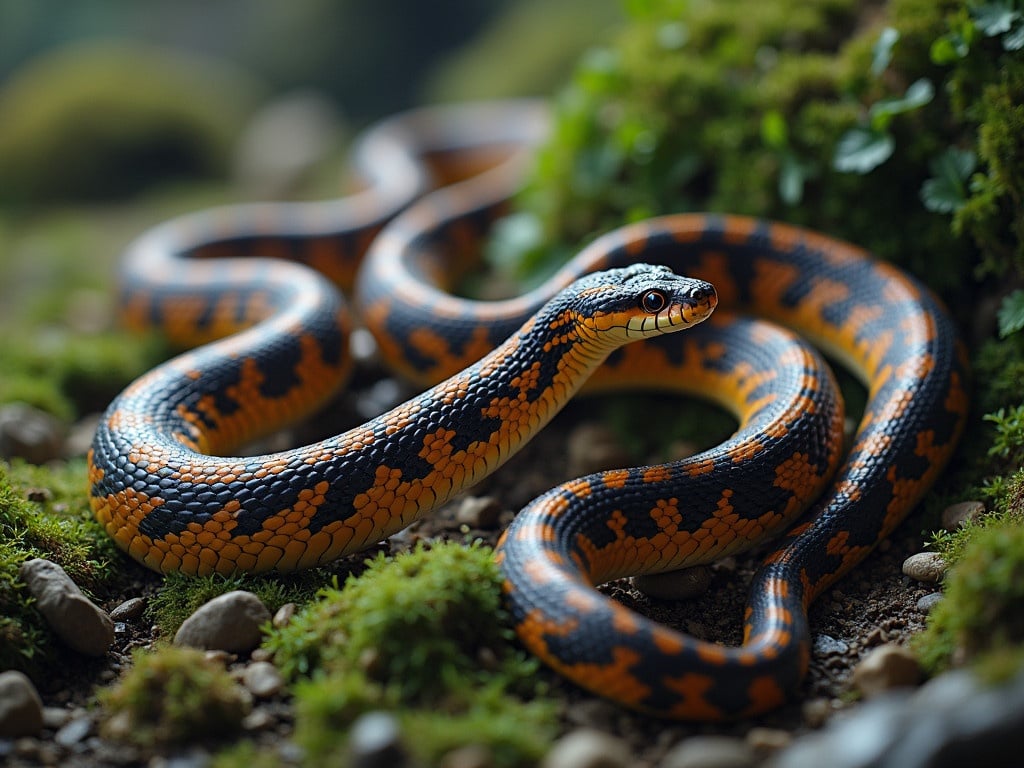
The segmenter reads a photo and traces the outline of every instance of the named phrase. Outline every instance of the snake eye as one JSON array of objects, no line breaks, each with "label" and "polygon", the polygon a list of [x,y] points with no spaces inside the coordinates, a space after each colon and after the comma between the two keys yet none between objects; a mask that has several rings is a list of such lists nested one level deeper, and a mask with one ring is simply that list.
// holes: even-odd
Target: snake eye
[{"label": "snake eye", "polygon": [[652,314],[659,312],[667,306],[668,302],[667,297],[661,291],[655,290],[649,290],[643,294],[640,300],[640,307],[645,311]]}]

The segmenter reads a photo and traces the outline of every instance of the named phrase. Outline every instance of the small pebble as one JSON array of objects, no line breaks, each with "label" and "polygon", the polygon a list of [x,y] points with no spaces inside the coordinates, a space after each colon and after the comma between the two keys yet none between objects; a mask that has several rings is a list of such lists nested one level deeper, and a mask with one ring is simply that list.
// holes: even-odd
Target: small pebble
[{"label": "small pebble", "polygon": [[852,685],[866,697],[871,697],[894,688],[915,686],[922,680],[922,671],[914,655],[905,647],[894,644],[885,644],[870,651],[853,670],[851,678]]},{"label": "small pebble", "polygon": [[35,599],[35,605],[53,631],[67,646],[84,655],[104,656],[115,639],[114,624],[107,613],[91,602],[58,564],[42,559],[29,559],[19,567],[19,577],[25,584],[29,592]]},{"label": "small pebble", "polygon": [[261,647],[254,650],[250,655],[250,662],[272,662],[274,654],[268,649]]},{"label": "small pebble", "polygon": [[925,615],[929,614],[934,607],[943,600],[944,595],[940,592],[934,592],[923,596],[917,601],[916,606],[917,610]]},{"label": "small pebble", "polygon": [[282,605],[273,616],[272,623],[275,628],[280,629],[288,625],[291,621],[297,611],[297,604],[289,602]]},{"label": "small pebble", "polygon": [[145,600],[139,597],[134,597],[123,602],[110,612],[110,618],[116,622],[132,622],[141,618],[146,606]]},{"label": "small pebble", "polygon": [[396,768],[407,765],[409,761],[407,752],[402,742],[400,728],[396,719],[390,714],[382,712],[369,712],[359,717],[352,725],[349,736],[349,752],[353,768]]},{"label": "small pebble", "polygon": [[243,718],[242,723],[242,728],[249,732],[270,730],[276,724],[276,720],[272,713],[268,712],[266,709],[257,707]]},{"label": "small pebble", "polygon": [[82,716],[71,720],[57,731],[54,737],[54,741],[59,745],[65,747],[71,747],[83,741],[91,732],[93,728],[93,720],[87,716]]},{"label": "small pebble", "polygon": [[62,707],[53,707],[47,706],[43,708],[43,719],[44,727],[53,730],[58,730],[66,724],[72,719],[72,714],[70,710]]},{"label": "small pebble", "polygon": [[284,678],[274,665],[266,661],[257,661],[248,665],[243,673],[242,680],[243,684],[256,698],[263,699],[270,698],[278,694],[284,687]]},{"label": "small pebble", "polygon": [[175,644],[211,650],[218,650],[241,654],[249,653],[260,644],[262,636],[261,626],[271,620],[270,613],[260,600],[252,593],[240,590],[235,590],[213,599],[202,606],[182,623],[174,639]]},{"label": "small pebble", "polygon": [[41,732],[44,724],[43,706],[37,690],[27,676],[18,671],[11,670],[0,673],[0,739],[9,739],[36,735]]},{"label": "small pebble", "polygon": [[632,764],[631,752],[625,742],[620,739],[600,731],[585,728],[572,731],[559,739],[540,763],[541,768],[625,768]]},{"label": "small pebble", "polygon": [[467,525],[471,528],[482,529],[489,529],[497,527],[499,519],[503,510],[498,500],[493,497],[485,496],[478,497],[470,496],[463,499],[456,512],[456,521],[460,524]]},{"label": "small pebble", "polygon": [[757,759],[754,748],[742,740],[733,737],[708,735],[692,737],[683,741],[667,753],[660,764],[660,768],[751,768],[756,765]]},{"label": "small pebble", "polygon": [[849,645],[845,642],[832,637],[823,633],[819,633],[813,637],[813,654],[816,656],[839,655],[843,655],[847,653],[849,649]]},{"label": "small pebble", "polygon": [[944,529],[948,531],[954,531],[967,522],[975,520],[985,514],[986,508],[983,502],[977,501],[965,501],[948,506],[944,509],[941,516],[941,522]]},{"label": "small pebble", "polygon": [[680,600],[689,599],[705,593],[711,584],[712,577],[710,569],[704,566],[696,566],[663,573],[635,576],[631,580],[634,587],[648,597],[661,600]]},{"label": "small pebble", "polygon": [[945,560],[940,554],[932,552],[924,552],[912,555],[905,560],[902,567],[902,572],[907,576],[920,582],[928,584],[937,584],[943,577],[947,567]]}]

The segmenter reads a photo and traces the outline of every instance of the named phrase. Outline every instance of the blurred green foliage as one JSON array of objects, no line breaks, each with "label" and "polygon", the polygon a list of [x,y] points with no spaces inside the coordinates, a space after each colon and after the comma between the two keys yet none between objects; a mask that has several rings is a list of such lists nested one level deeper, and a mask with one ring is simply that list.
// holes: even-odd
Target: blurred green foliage
[{"label": "blurred green foliage", "polygon": [[0,166],[0,200],[21,205],[72,199],[99,199],[129,195],[160,181],[197,177],[216,177],[225,175],[232,145],[255,102],[256,88],[248,78],[215,64],[140,45],[110,44],[66,48],[40,58],[19,72],[0,87]]}]

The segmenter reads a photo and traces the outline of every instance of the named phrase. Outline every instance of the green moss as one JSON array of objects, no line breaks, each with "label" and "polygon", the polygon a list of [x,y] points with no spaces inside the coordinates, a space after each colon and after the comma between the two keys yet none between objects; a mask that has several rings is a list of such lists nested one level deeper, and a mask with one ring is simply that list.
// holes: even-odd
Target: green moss
[{"label": "green moss", "polygon": [[109,564],[115,556],[113,544],[93,519],[84,494],[85,467],[83,462],[73,462],[51,468],[36,467],[19,462],[11,465],[0,462],[0,669],[20,669],[35,677],[62,649],[34,608],[18,577],[18,568],[27,558],[42,557],[60,564],[85,592],[95,595],[110,585],[115,575]]},{"label": "green moss", "polygon": [[366,572],[348,581],[342,589],[325,590],[320,600],[295,617],[288,626],[271,634],[266,643],[284,673],[295,678],[321,668],[365,671],[371,679],[399,687],[402,700],[412,702],[428,700],[437,692],[467,679],[487,679],[492,672],[481,668],[478,654],[508,655],[509,635],[500,599],[500,577],[489,548],[442,544],[432,549],[421,547],[388,561],[382,554],[369,562]]},{"label": "green moss", "polygon": [[295,685],[296,741],[306,750],[307,758],[316,766],[345,764],[348,728],[361,714],[385,710],[393,712],[398,720],[404,742],[419,761],[427,765],[437,765],[448,751],[471,744],[487,747],[496,768],[510,768],[535,765],[548,749],[554,737],[555,710],[550,702],[539,700],[524,702],[508,695],[501,683],[496,681],[470,690],[465,687],[438,691],[438,700],[433,706],[411,707],[403,703],[396,687],[376,684],[359,671],[318,674]]},{"label": "green moss", "polygon": [[208,659],[198,650],[167,646],[155,651],[137,650],[133,655],[132,667],[118,684],[101,692],[100,698],[107,715],[103,730],[108,736],[142,745],[177,743],[224,739],[239,731],[242,719],[250,709],[251,701],[248,694],[219,663]]},{"label": "green moss", "polygon": [[989,671],[1015,671],[1021,668],[1024,657],[1024,527],[1024,509],[997,522],[975,527],[966,537],[957,562],[946,577],[946,598],[933,610],[927,630],[916,639],[916,649],[925,667],[934,673],[955,665],[990,659]]},{"label": "green moss", "polygon": [[344,752],[348,725],[363,712],[384,709],[396,712],[409,745],[429,763],[451,748],[470,742],[489,745],[498,765],[528,764],[539,756],[552,737],[553,706],[543,701],[523,702],[518,695],[534,698],[545,690],[537,678],[538,664],[513,647],[500,596],[500,578],[489,547],[440,544],[430,550],[422,547],[389,560],[382,557],[369,561],[367,570],[340,589],[324,590],[320,600],[304,609],[286,627],[272,631],[263,645],[274,652],[275,662],[290,678],[300,680],[295,689],[299,741],[318,760],[328,764]]}]

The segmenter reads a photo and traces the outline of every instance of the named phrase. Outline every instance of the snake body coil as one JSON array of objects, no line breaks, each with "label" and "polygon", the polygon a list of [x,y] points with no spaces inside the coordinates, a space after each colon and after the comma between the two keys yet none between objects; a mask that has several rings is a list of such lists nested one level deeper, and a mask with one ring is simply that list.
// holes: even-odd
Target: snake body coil
[{"label": "snake body coil", "polygon": [[[158,325],[180,343],[210,342],[142,376],[109,407],[90,452],[91,498],[97,517],[122,548],[154,569],[195,573],[289,569],[317,564],[381,540],[491,470],[545,423],[603,357],[588,386],[669,388],[711,396],[736,414],[741,428],[723,445],[683,462],[605,472],[565,483],[535,500],[516,518],[499,547],[507,601],[523,643],[550,665],[580,684],[635,708],[671,717],[717,719],[758,713],[779,704],[806,672],[810,647],[805,609],[815,597],[863,558],[914,506],[948,460],[964,423],[966,366],[949,317],[917,282],[851,246],[798,228],[730,216],[676,215],[631,225],[596,240],[539,289],[518,299],[479,303],[449,295],[450,283],[471,263],[475,241],[506,198],[521,163],[521,149],[545,134],[545,112],[531,104],[510,104],[420,112],[387,122],[359,145],[370,182],[364,192],[334,203],[238,206],[184,217],[153,229],[130,248],[123,279],[125,314],[134,325]],[[740,649],[700,642],[639,617],[598,593],[592,585],[623,575],[679,568],[745,549],[792,524],[813,503],[813,510],[783,538],[754,580]],[[334,393],[349,367],[342,343],[350,322],[334,283],[347,288],[366,246],[370,247],[355,287],[361,320],[375,333],[384,358],[408,376],[439,385],[382,417],[321,443],[261,457],[223,458],[240,444],[318,408]],[[654,317],[701,320],[715,303],[702,281],[714,284],[723,307],[786,325],[847,365],[868,387],[869,399],[850,453],[842,463],[838,449],[843,413],[830,375],[815,352],[792,333],[749,317],[716,316],[691,331],[618,347],[634,334],[659,334]],[[696,278],[679,294],[662,269],[634,269],[641,260]],[[630,283],[629,307],[609,294]],[[445,185],[414,203],[433,182]],[[637,297],[635,280],[650,281]]]}]

